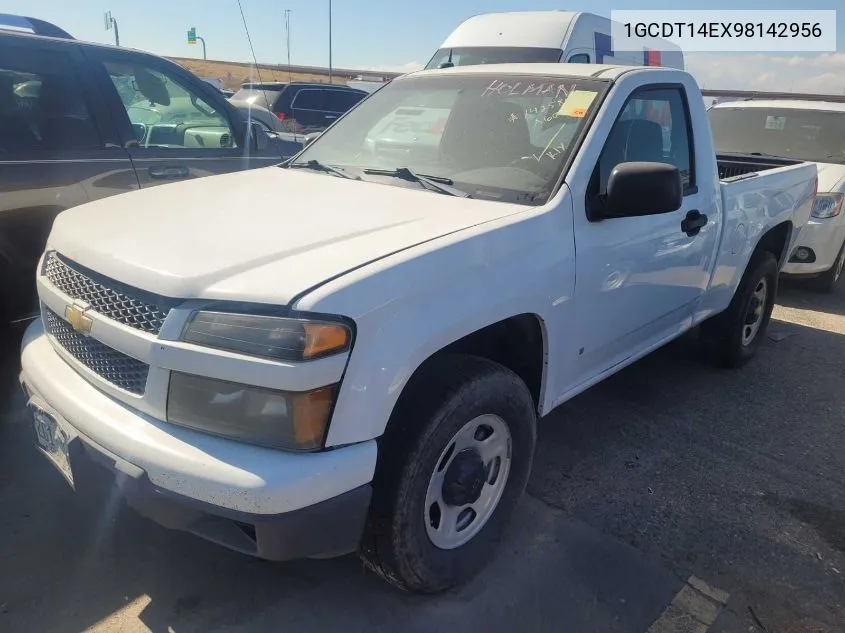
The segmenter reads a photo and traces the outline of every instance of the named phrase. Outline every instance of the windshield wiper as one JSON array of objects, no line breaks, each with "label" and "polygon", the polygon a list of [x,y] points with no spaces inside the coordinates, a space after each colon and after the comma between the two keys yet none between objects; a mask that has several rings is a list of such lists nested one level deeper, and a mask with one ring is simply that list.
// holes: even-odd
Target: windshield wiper
[{"label": "windshield wiper", "polygon": [[452,186],[453,182],[450,178],[418,174],[407,167],[400,167],[393,170],[377,169],[372,168],[363,170],[363,173],[370,175],[379,175],[395,177],[419,183],[424,187],[444,194],[459,197],[468,198],[472,197],[468,193]]},{"label": "windshield wiper", "polygon": [[313,159],[303,163],[289,163],[285,166],[288,168],[296,168],[309,169],[329,173],[348,179],[361,180],[360,176],[354,176],[347,173],[341,168],[321,163],[321,162]]}]

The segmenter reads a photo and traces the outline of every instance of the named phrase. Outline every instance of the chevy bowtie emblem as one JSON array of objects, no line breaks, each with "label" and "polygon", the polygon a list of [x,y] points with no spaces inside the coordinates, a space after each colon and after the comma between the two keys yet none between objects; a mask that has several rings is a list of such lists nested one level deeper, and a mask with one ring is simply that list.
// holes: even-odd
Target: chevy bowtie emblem
[{"label": "chevy bowtie emblem", "polygon": [[76,332],[86,335],[90,333],[92,326],[92,319],[84,314],[85,310],[77,305],[68,305],[65,310],[65,317]]}]

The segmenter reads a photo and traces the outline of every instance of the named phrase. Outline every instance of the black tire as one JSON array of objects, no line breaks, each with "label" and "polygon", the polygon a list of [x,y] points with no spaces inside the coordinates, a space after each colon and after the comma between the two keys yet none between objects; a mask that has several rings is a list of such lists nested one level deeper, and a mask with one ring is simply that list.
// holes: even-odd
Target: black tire
[{"label": "black tire", "polygon": [[839,251],[832,267],[820,275],[812,283],[815,288],[821,292],[830,293],[834,292],[842,274],[845,263],[845,241]]},{"label": "black tire", "polygon": [[[706,354],[712,362],[721,367],[736,368],[745,364],[753,357],[764,338],[774,305],[778,286],[778,265],[775,256],[769,251],[759,250],[754,252],[729,307],[723,312],[702,323],[700,331],[700,340]],[[765,300],[760,306],[762,320],[753,337],[744,342],[743,336],[747,326],[746,320],[749,316],[749,311],[754,309],[754,293],[764,279],[767,289]]]},{"label": "black tire", "polygon": [[[389,583],[403,590],[422,593],[434,593],[460,584],[472,578],[492,556],[528,480],[536,441],[536,412],[532,397],[524,382],[511,370],[485,359],[471,356],[449,355],[429,361],[415,375],[398,402],[380,446],[370,513],[361,549],[365,563]],[[439,549],[427,534],[425,499],[430,479],[444,451],[457,433],[470,421],[483,414],[494,414],[505,422],[511,437],[511,457],[510,470],[499,501],[486,523],[468,542],[453,549]]]}]

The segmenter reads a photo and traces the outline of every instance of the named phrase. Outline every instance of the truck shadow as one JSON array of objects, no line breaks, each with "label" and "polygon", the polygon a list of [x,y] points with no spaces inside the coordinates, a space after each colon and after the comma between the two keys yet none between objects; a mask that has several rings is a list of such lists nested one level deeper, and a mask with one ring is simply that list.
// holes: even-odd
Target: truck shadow
[{"label": "truck shadow", "polygon": [[[845,504],[842,448],[845,444],[843,370],[845,336],[822,328],[836,326],[835,320],[818,313],[813,328],[773,319],[761,352],[747,367],[733,371],[710,368],[698,358],[695,339],[690,335],[658,351],[563,405],[541,423],[530,494],[646,553],[660,557],[683,578],[690,574],[705,578],[746,602],[736,608],[744,613],[746,604],[763,605],[777,630],[808,630],[795,619],[796,613],[831,626],[817,630],[844,630],[845,612],[840,573],[845,562]],[[819,296],[788,287],[779,303],[798,304],[815,311]],[[819,301],[834,314],[842,314],[844,292]]]},{"label": "truck shadow", "polygon": [[804,281],[781,278],[779,285],[778,304],[784,307],[813,311],[845,316],[845,280],[840,281],[839,285],[833,293],[827,294],[813,288],[811,283]]}]

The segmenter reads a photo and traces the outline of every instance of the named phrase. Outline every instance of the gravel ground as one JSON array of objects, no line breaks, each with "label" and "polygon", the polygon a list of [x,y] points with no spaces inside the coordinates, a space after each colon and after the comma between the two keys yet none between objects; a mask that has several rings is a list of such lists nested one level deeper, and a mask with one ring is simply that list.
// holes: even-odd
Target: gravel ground
[{"label": "gravel ground", "polygon": [[428,631],[432,630],[485,631],[645,632],[691,574],[727,591],[731,598],[710,630],[731,633],[754,631],[824,633],[845,631],[845,392],[842,388],[845,347],[845,290],[827,297],[794,285],[784,285],[765,347],[753,363],[740,371],[716,371],[698,360],[691,337],[670,345],[564,405],[543,422],[529,494],[500,556],[468,587],[431,599],[400,595],[373,579],[354,557],[277,565],[253,560],[180,533],[169,532],[133,514],[102,490],[74,496],[32,447],[23,399],[16,386],[17,358],[15,335],[5,336],[0,353],[0,541],[0,631],[146,631],[176,633],[191,631]]},{"label": "gravel ground", "polygon": [[731,593],[730,614],[716,624],[726,630],[749,631],[749,606],[771,632],[845,631],[845,372],[845,291],[832,296],[818,295],[795,284],[784,284],[764,348],[752,364],[738,371],[713,370],[698,361],[691,338],[670,345],[562,406],[542,428],[530,491],[533,496],[661,560],[682,577],[692,573]]}]

